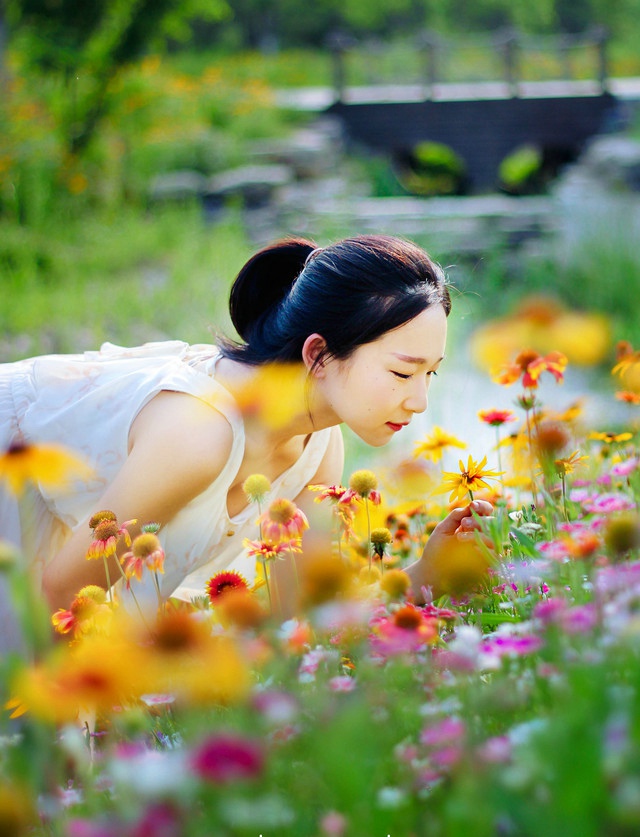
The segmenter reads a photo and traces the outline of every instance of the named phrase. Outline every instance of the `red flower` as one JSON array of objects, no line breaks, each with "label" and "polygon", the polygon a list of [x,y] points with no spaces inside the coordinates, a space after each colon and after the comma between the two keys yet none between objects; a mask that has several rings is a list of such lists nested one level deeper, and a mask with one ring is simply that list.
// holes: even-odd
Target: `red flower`
[{"label": "red flower", "polygon": [[251,739],[236,737],[229,735],[217,735],[210,738],[193,753],[191,760],[192,769],[200,778],[219,784],[245,779],[255,778],[263,772],[264,762],[264,756],[261,748],[257,742]]},{"label": "red flower", "polygon": [[500,426],[506,423],[518,420],[511,410],[505,409],[494,409],[490,410],[482,410],[477,413],[480,420],[492,426]]},{"label": "red flower", "polygon": [[248,591],[249,587],[248,583],[242,575],[234,571],[222,571],[213,575],[206,584],[206,588],[209,598],[212,603],[218,602],[224,594],[231,590],[241,590]]}]

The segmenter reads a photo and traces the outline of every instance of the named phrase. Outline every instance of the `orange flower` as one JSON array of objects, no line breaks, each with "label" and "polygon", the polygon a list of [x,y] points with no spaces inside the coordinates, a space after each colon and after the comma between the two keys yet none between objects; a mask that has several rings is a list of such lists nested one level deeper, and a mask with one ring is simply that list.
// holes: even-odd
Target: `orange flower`
[{"label": "orange flower", "polygon": [[525,350],[518,355],[513,363],[508,363],[493,373],[492,378],[496,383],[507,386],[512,384],[522,377],[522,385],[528,389],[537,389],[539,376],[545,371],[551,373],[559,384],[564,379],[564,371],[568,362],[567,357],[562,353],[555,351],[543,356],[532,350]]},{"label": "orange flower", "polygon": [[120,560],[128,583],[134,576],[138,581],[142,581],[142,572],[145,567],[151,571],[164,573],[164,562],[165,554],[155,533],[149,531],[145,531],[133,540],[131,551],[124,554]]},{"label": "orange flower", "polygon": [[301,552],[300,539],[293,539],[289,541],[282,541],[275,543],[267,540],[255,541],[245,539],[243,543],[248,555],[259,559],[262,561],[271,561],[290,552]]},{"label": "orange flower", "polygon": [[130,520],[119,526],[115,517],[113,519],[103,518],[99,520],[93,529],[94,539],[89,546],[86,555],[87,560],[105,558],[115,555],[118,542],[122,536],[127,546],[131,546],[131,539],[127,527],[136,523],[135,519]]},{"label": "orange flower", "polygon": [[22,494],[27,483],[39,484],[46,489],[67,487],[74,479],[86,478],[92,473],[88,464],[62,446],[38,444],[13,444],[0,457],[0,482],[8,482],[9,490],[18,497]]},{"label": "orange flower", "polygon": [[634,404],[640,404],[640,393],[637,393],[629,391],[617,391],[615,394],[616,399],[627,403]]},{"label": "orange flower", "polygon": [[318,497],[315,498],[314,502],[321,502],[324,500],[329,500],[333,507],[333,511],[337,519],[343,536],[348,540],[353,532],[353,523],[355,518],[356,506],[356,496],[349,496],[347,487],[337,484],[328,486],[319,484],[317,485],[309,485],[308,489],[315,492],[320,492]]},{"label": "orange flower", "polygon": [[443,472],[444,481],[442,489],[436,493],[450,492],[449,502],[463,500],[472,492],[483,488],[491,489],[485,479],[497,479],[502,473],[485,469],[488,460],[486,456],[479,462],[474,461],[469,455],[466,469],[463,460],[459,460],[460,473],[450,472]]},{"label": "orange flower", "polygon": [[106,624],[113,612],[107,603],[107,595],[104,589],[96,585],[88,585],[81,589],[73,601],[69,610],[60,609],[52,615],[51,620],[56,631],[61,634],[73,633],[74,639],[90,632],[93,628]]}]

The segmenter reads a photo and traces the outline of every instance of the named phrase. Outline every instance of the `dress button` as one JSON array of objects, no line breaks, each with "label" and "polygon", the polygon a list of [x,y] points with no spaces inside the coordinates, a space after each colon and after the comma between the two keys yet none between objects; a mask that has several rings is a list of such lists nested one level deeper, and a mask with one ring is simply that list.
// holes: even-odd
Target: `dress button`
[{"label": "dress button", "polygon": [[229,529],[226,534],[228,538],[234,536],[235,532],[233,529]]}]

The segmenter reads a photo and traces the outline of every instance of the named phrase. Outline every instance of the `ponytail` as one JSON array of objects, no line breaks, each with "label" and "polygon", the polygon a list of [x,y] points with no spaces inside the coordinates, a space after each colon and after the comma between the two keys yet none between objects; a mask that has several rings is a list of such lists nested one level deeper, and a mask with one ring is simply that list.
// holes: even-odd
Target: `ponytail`
[{"label": "ponytail", "polygon": [[237,332],[245,342],[250,343],[256,328],[287,295],[304,266],[308,257],[316,248],[315,243],[299,238],[291,238],[276,242],[255,254],[240,271],[231,288],[229,304],[231,320]]}]

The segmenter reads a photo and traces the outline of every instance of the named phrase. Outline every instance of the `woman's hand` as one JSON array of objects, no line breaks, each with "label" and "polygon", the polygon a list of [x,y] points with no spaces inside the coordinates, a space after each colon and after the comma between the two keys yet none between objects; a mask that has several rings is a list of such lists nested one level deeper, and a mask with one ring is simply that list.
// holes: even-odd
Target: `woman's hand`
[{"label": "woman's hand", "polygon": [[450,590],[452,579],[450,575],[455,573],[457,577],[456,584],[464,576],[471,577],[478,574],[487,567],[486,556],[477,543],[478,536],[489,550],[493,550],[493,542],[483,533],[480,518],[490,517],[494,511],[490,502],[476,499],[464,507],[455,508],[435,528],[430,536],[420,559],[407,569],[412,581],[416,601],[421,601],[423,597],[422,588],[430,589],[432,598],[436,599]]}]

